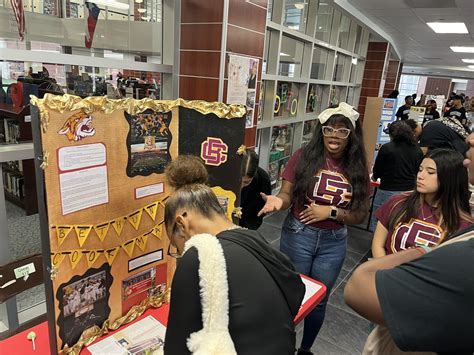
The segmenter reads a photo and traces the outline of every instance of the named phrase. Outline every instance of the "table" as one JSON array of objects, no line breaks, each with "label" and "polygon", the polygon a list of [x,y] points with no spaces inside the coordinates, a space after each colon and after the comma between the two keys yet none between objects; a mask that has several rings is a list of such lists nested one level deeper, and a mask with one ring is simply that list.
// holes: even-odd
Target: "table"
[{"label": "table", "polygon": [[[35,326],[0,342],[0,354],[11,355],[11,354],[32,355],[49,355],[49,345],[48,326],[46,321]],[[300,275],[306,287],[306,292],[300,310],[294,320],[295,325],[302,321],[308,314],[312,310],[321,302],[326,293],[326,286],[321,283],[310,278],[304,275]],[[154,309],[149,309],[141,316],[134,321],[117,330],[117,332],[136,322],[150,315],[166,326],[167,324],[169,309],[169,304],[163,304],[160,308]],[[35,340],[36,346],[36,351],[33,351],[31,341],[27,340],[27,334],[32,331],[35,332],[37,336]],[[85,347],[80,353],[86,355],[91,353]],[[108,332],[107,337],[116,332]],[[100,341],[103,337],[96,341]]]}]

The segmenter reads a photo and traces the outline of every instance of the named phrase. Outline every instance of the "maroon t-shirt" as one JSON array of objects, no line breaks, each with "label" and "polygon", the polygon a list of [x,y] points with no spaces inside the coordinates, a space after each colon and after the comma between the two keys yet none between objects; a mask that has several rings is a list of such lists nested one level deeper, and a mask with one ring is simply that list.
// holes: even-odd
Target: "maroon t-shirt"
[{"label": "maroon t-shirt", "polygon": [[[344,175],[340,166],[340,161],[335,160],[328,157],[322,169],[315,174],[312,181],[310,189],[307,193],[307,197],[314,201],[318,205],[329,205],[344,209],[350,204],[352,197],[352,187],[348,180]],[[301,155],[301,149],[299,149],[289,160],[283,173],[282,178],[295,185],[295,174],[296,166]],[[333,220],[328,219],[310,225],[314,227],[327,230],[334,229],[339,229],[343,227],[343,224]],[[303,205],[294,203],[291,209],[293,216],[299,220],[299,214],[307,208]]]},{"label": "maroon t-shirt", "polygon": [[[428,203],[424,202],[417,216],[406,223],[400,223],[391,230],[388,231],[385,247],[387,255],[411,248],[420,245],[425,245],[429,247],[434,247],[440,244],[445,237],[445,233],[439,225],[439,216],[437,216],[432,207]],[[391,198],[378,209],[375,214],[378,220],[384,227],[388,229],[389,220],[391,215],[397,208],[397,206],[409,195],[406,193]],[[461,220],[457,230],[465,229],[472,224],[469,221]]]}]

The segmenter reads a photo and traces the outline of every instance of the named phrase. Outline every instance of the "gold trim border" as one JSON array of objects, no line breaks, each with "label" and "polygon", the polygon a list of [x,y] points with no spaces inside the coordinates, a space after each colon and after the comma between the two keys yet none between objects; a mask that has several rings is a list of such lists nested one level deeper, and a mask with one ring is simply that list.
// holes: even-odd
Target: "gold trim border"
[{"label": "gold trim border", "polygon": [[170,287],[166,291],[158,295],[149,297],[141,302],[140,304],[134,306],[128,311],[126,315],[119,318],[112,322],[110,320],[106,320],[101,327],[97,326],[97,325],[87,329],[82,333],[77,343],[71,347],[66,344],[60,353],[66,355],[79,355],[83,347],[89,346],[91,344],[96,340],[112,331],[119,329],[120,327],[133,321],[142,315],[148,308],[159,308],[165,303],[169,303],[170,299]]},{"label": "gold trim border", "polygon": [[218,118],[225,119],[231,119],[244,118],[246,114],[246,107],[243,105],[229,105],[218,102],[208,102],[200,100],[194,100],[190,101],[182,99],[170,100],[154,100],[147,98],[137,100],[132,98],[118,99],[110,99],[105,96],[88,97],[83,99],[78,96],[65,94],[61,95],[46,94],[42,100],[30,94],[30,103],[38,107],[40,115],[43,132],[46,132],[49,121],[49,114],[48,109],[60,112],[82,110],[88,114],[99,112],[108,114],[118,110],[123,110],[131,115],[135,115],[149,109],[160,112],[168,112],[177,107],[182,107],[195,110],[203,114],[215,114]]}]

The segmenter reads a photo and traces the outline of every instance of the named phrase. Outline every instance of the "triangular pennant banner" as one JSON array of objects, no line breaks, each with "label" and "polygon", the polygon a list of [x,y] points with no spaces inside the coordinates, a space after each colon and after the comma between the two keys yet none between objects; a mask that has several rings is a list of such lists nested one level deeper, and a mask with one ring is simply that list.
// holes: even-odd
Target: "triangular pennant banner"
[{"label": "triangular pennant banner", "polygon": [[116,232],[118,236],[120,236],[124,226],[125,222],[125,217],[120,217],[111,222],[112,225]]},{"label": "triangular pennant banner", "polygon": [[147,234],[140,236],[135,239],[135,244],[139,247],[141,251],[144,251],[146,246],[149,234],[148,232]]},{"label": "triangular pennant banner", "polygon": [[115,259],[118,253],[118,251],[120,248],[120,246],[117,246],[117,247],[110,249],[104,251],[104,254],[110,266],[111,266]]},{"label": "triangular pennant banner", "polygon": [[122,244],[122,247],[130,258],[132,257],[135,245],[135,239],[131,239],[133,240],[127,241],[127,242]]},{"label": "triangular pennant banner", "polygon": [[100,255],[101,255],[102,251],[94,250],[89,250],[86,254],[86,258],[88,267],[91,268]]},{"label": "triangular pennant banner", "polygon": [[155,220],[158,208],[158,202],[156,202],[154,203],[149,205],[144,208],[147,213],[153,221]]},{"label": "triangular pennant banner", "polygon": [[56,253],[52,256],[51,261],[51,263],[53,267],[58,268],[64,259],[66,255],[61,253]]},{"label": "triangular pennant banner", "polygon": [[74,270],[76,266],[82,258],[83,254],[82,250],[72,250],[69,255],[70,263],[71,261],[72,270]]},{"label": "triangular pennant banner", "polygon": [[103,224],[95,226],[94,227],[95,232],[99,238],[101,242],[103,242],[108,232],[110,225],[108,222]]},{"label": "triangular pennant banner", "polygon": [[86,241],[91,231],[93,226],[91,225],[85,225],[81,226],[74,226],[76,233],[79,243],[79,245],[82,247]]},{"label": "triangular pennant banner", "polygon": [[69,234],[70,232],[73,228],[73,226],[56,226],[56,231],[58,242],[58,246],[62,246],[61,245]]},{"label": "triangular pennant banner", "polygon": [[135,212],[127,217],[128,220],[136,230],[139,228],[142,216],[143,210],[144,209],[140,209]]},{"label": "triangular pennant banner", "polygon": [[158,225],[154,227],[151,231],[152,234],[156,237],[161,240],[161,225]]}]

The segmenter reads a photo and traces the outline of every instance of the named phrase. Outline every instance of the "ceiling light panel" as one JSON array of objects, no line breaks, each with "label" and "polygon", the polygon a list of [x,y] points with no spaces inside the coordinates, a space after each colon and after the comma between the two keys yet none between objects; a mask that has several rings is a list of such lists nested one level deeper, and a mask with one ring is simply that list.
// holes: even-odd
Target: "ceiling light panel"
[{"label": "ceiling light panel", "polygon": [[453,23],[445,22],[430,22],[426,24],[436,33],[447,34],[467,34],[468,30],[465,24],[466,23],[458,22]]},{"label": "ceiling light panel", "polygon": [[460,46],[452,46],[450,47],[453,52],[462,53],[474,53],[474,47]]}]

